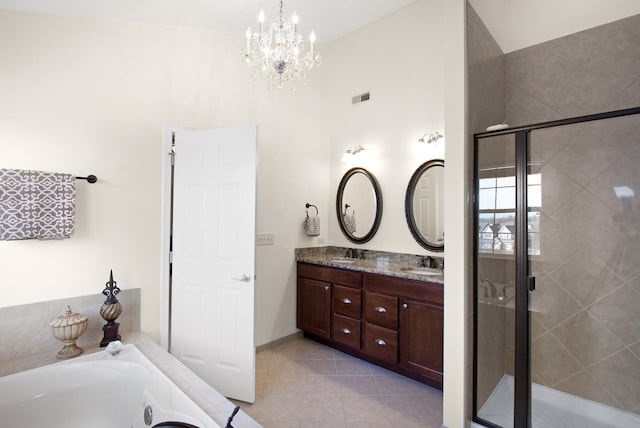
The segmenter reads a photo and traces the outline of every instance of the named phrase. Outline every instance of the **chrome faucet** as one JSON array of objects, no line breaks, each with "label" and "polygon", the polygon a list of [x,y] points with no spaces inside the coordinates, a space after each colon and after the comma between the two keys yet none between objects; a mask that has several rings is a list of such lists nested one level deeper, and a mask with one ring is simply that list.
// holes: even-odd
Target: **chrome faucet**
[{"label": "chrome faucet", "polygon": [[501,301],[507,300],[506,288],[513,287],[515,286],[512,284],[503,284],[502,287],[501,293],[499,293],[497,288],[495,284],[488,278],[484,278],[480,281],[487,284],[482,284],[479,286],[484,288],[484,295],[481,297],[488,298],[496,298]]},{"label": "chrome faucet", "polygon": [[484,287],[485,291],[485,292],[483,296],[485,298],[496,298],[498,293],[497,288],[493,282],[487,278],[484,278],[480,281],[487,284],[482,284],[479,286]]},{"label": "chrome faucet", "polygon": [[423,256],[421,257],[420,258],[420,267],[431,268],[433,268],[433,259],[429,256]]}]

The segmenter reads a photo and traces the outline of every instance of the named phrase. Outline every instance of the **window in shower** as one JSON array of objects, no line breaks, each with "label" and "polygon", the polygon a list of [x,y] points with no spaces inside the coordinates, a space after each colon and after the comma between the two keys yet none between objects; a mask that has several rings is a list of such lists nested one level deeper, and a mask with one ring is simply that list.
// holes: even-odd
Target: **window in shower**
[{"label": "window in shower", "polygon": [[[479,200],[478,248],[480,252],[492,254],[513,254],[515,250],[515,222],[516,218],[515,207],[515,187],[516,179],[515,175],[505,176],[499,176],[498,167],[494,170],[486,169],[480,173],[484,178],[479,178],[478,194]],[[528,240],[529,255],[540,255],[540,208],[542,203],[541,198],[541,174],[528,174],[528,203],[529,207]],[[512,168],[504,168],[511,169],[510,173],[514,173]]]}]

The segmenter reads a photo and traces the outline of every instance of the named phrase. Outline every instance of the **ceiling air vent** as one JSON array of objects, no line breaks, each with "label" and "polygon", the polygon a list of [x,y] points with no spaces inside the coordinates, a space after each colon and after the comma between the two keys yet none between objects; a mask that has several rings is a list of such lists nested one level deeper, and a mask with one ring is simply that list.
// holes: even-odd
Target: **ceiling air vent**
[{"label": "ceiling air vent", "polygon": [[367,93],[360,94],[352,97],[352,105],[371,100],[370,99],[370,94],[369,92],[365,92]]}]

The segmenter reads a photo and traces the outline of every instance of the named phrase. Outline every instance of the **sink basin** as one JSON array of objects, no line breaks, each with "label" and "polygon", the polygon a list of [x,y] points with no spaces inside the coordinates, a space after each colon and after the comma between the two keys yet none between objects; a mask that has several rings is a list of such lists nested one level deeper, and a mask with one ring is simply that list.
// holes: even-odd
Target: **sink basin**
[{"label": "sink basin", "polygon": [[354,260],[352,259],[334,258],[336,259],[330,259],[330,262],[335,263],[343,263],[347,264],[354,263]]},{"label": "sink basin", "polygon": [[409,269],[403,270],[407,273],[419,275],[432,276],[439,276],[443,274],[441,271],[432,270],[428,269],[422,269],[416,268],[418,269]]}]

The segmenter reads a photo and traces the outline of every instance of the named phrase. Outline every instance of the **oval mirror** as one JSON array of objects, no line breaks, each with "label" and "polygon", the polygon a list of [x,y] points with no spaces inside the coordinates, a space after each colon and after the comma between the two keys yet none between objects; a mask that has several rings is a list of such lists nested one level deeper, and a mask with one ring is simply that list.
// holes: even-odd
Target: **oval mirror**
[{"label": "oval mirror", "polygon": [[339,225],[343,233],[352,243],[367,243],[375,234],[380,224],[382,211],[382,195],[378,184],[374,176],[364,168],[353,168],[346,172],[341,181],[338,188],[336,202],[336,211]]},{"label": "oval mirror", "polygon": [[440,252],[444,251],[444,160],[435,159],[426,162],[417,169],[412,176],[408,185],[405,198],[405,216],[412,235],[421,246],[431,251]]}]

